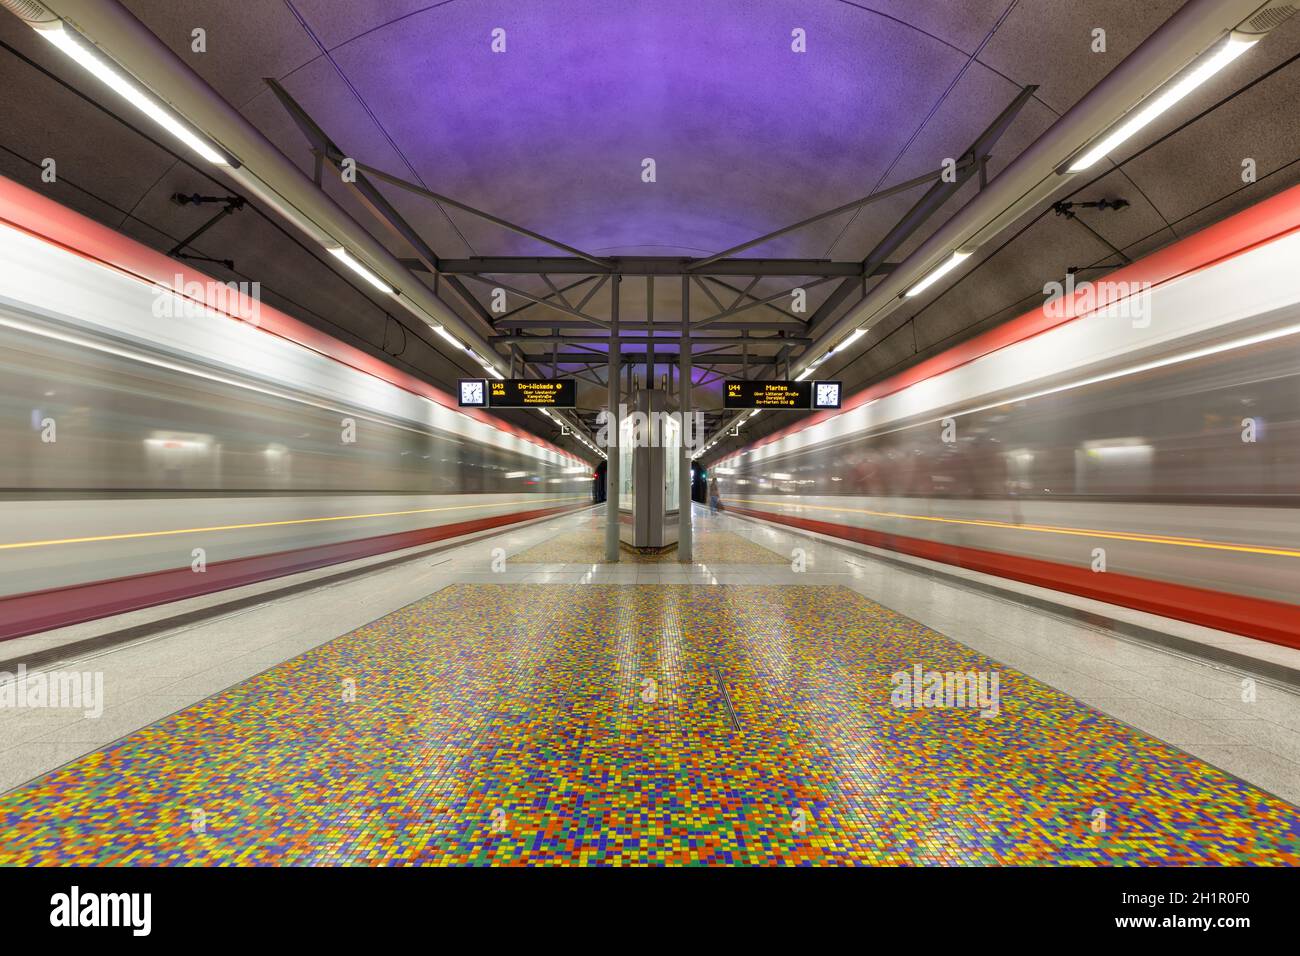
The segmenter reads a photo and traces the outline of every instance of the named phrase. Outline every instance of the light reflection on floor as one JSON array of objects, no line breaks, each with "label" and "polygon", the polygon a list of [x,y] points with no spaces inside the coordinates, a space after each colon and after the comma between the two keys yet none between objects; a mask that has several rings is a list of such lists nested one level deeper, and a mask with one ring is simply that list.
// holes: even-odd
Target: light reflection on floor
[{"label": "light reflection on floor", "polygon": [[[837,585],[456,584],[225,691],[0,798],[0,863],[127,864],[219,863],[610,864],[937,864],[1300,863],[1300,810]],[[901,709],[891,705],[892,675],[917,665],[940,672],[999,672],[1002,702],[996,719],[961,708]]]}]

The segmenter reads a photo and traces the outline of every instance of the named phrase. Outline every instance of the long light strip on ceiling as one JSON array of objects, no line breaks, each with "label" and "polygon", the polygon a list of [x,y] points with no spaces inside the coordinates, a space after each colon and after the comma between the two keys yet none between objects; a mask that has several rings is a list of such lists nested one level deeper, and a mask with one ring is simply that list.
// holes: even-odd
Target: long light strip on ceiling
[{"label": "long light strip on ceiling", "polygon": [[1067,170],[1072,173],[1087,169],[1174,106],[1252,47],[1260,38],[1231,33],[1200,56],[1179,76],[1170,81],[1163,91],[1152,97],[1146,105],[1142,105],[1068,165]]},{"label": "long light strip on ceiling", "polygon": [[[60,20],[32,25],[37,33],[201,157],[214,165],[241,169],[240,162],[227,155],[191,127],[86,40]],[[340,245],[326,244],[326,250],[376,289],[390,295],[400,295],[399,291],[358,260]],[[435,330],[459,349],[466,348],[442,326],[429,322]],[[497,379],[504,377],[486,361],[481,361],[485,369]],[[301,222],[302,216],[290,207],[287,215]],[[331,236],[317,236],[318,241],[333,243]]]},{"label": "long light strip on ceiling", "polygon": [[465,349],[466,353],[484,369],[484,371],[498,379],[505,378],[495,368],[489,360],[479,355],[467,346]]},{"label": "long light strip on ceiling", "polygon": [[342,246],[327,247],[327,251],[375,288],[390,295],[396,295],[397,291],[390,285],[353,256]]},{"label": "long light strip on ceiling", "polygon": [[463,344],[451,333],[442,325],[433,326],[434,331],[451,344],[460,349],[464,348]]},{"label": "long light strip on ceiling", "polygon": [[970,257],[971,252],[955,251],[950,257],[934,269],[905,293],[905,297],[915,297]]},{"label": "long light strip on ceiling", "polygon": [[[396,296],[399,292],[353,256],[343,246],[328,246],[327,251],[374,287],[384,293]],[[432,325],[434,330],[455,347],[464,351],[491,376],[497,379],[504,379],[503,375],[498,371],[490,361],[474,352],[472,348],[461,343],[442,325]]]},{"label": "long light strip on ceiling", "polygon": [[[1258,42],[1261,36],[1230,32],[1206,51],[1161,90],[1146,101],[1072,161],[1062,168],[1062,172],[1075,173],[1093,166],[1103,157],[1139,132],[1233,62]],[[971,252],[957,251],[905,293],[903,297],[913,297],[921,293],[968,258]],[[837,348],[842,350],[866,330],[859,329]],[[797,381],[808,376],[806,371]]]},{"label": "long light strip on ceiling", "polygon": [[854,330],[854,332],[836,347],[835,351],[841,351],[855,342],[864,335],[868,331],[866,327],[861,327]]},{"label": "long light strip on ceiling", "polygon": [[85,41],[70,30],[60,20],[49,24],[40,24],[35,31],[168,132],[210,163],[223,166],[238,166],[163,106],[148,92],[113,66]]}]

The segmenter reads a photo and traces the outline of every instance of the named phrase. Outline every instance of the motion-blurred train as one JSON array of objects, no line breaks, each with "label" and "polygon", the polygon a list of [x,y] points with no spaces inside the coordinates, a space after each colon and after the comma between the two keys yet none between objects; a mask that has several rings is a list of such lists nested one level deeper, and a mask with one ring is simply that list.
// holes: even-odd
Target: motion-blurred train
[{"label": "motion-blurred train", "polygon": [[1300,638],[1300,188],[1291,189],[1031,312],[855,395],[840,411],[803,420],[713,465],[731,509],[784,525],[1296,646]]},{"label": "motion-blurred train", "polygon": [[[485,413],[460,411],[450,396],[261,303],[208,293],[219,284],[8,180],[0,178],[0,597],[0,639],[320,566],[464,535],[591,504],[591,466]],[[202,282],[201,301],[172,290]]]}]

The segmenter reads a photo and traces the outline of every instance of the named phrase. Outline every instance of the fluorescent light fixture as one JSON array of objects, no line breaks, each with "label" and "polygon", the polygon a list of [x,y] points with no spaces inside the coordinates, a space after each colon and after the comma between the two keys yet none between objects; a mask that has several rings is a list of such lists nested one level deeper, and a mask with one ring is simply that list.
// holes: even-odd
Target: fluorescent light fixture
[{"label": "fluorescent light fixture", "polygon": [[1165,89],[1137,108],[1069,165],[1068,171],[1072,173],[1087,169],[1174,106],[1253,46],[1259,40],[1230,32],[1225,40],[1206,51],[1181,74],[1168,83]]},{"label": "fluorescent light fixture", "polygon": [[203,158],[216,165],[230,166],[233,162],[165,107],[151,94],[104,58],[88,43],[71,31],[60,21],[36,26],[36,31],[56,47]]},{"label": "fluorescent light fixture", "polygon": [[354,257],[342,246],[326,248],[328,252],[377,289],[391,295],[397,294],[396,290]]},{"label": "fluorescent light fixture", "polygon": [[866,333],[867,329],[863,327],[857,329],[846,339],[837,346],[837,350],[842,350],[846,348],[856,341]]},{"label": "fluorescent light fixture", "polygon": [[972,253],[958,251],[953,253],[948,259],[933,270],[924,278],[905,293],[905,297],[913,297],[919,294],[955,268],[968,258]]},{"label": "fluorescent light fixture", "polygon": [[806,369],[797,376],[796,375],[795,381],[802,381],[812,374],[814,368],[810,367]]},{"label": "fluorescent light fixture", "polygon": [[748,418],[752,418],[756,416],[763,409],[754,409],[749,413]]},{"label": "fluorescent light fixture", "polygon": [[465,348],[443,325],[435,325],[433,328],[435,332],[457,348]]},{"label": "fluorescent light fixture", "polygon": [[496,369],[489,366],[485,366],[488,373],[495,378],[499,380],[504,380],[504,376]]}]

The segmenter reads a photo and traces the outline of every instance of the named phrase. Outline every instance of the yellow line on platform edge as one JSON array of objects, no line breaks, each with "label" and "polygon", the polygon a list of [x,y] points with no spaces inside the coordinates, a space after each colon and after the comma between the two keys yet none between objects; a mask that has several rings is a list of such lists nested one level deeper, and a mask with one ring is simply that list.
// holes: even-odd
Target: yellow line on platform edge
[{"label": "yellow line on platform edge", "polygon": [[[962,519],[915,515],[850,508],[812,505],[797,505],[796,508],[845,513],[855,513],[879,517],[985,527],[1020,531],[1090,537],[1208,549],[1300,558],[1300,551],[1207,541],[1203,539],[1104,531],[1098,530],[1036,525],[1020,525],[983,519]],[[754,499],[737,498],[732,500],[743,503],[772,506],[773,502]]]},{"label": "yellow line on platform edge", "polygon": [[554,503],[581,498],[585,500],[586,496],[564,496],[517,501],[408,510],[391,512],[295,519],[193,528],[128,533],[0,544],[0,550],[8,550],[58,545],[88,543],[184,534],[192,534],[302,524],[412,515],[448,511],[498,507],[530,503]]}]

